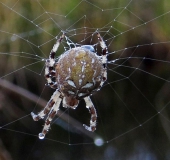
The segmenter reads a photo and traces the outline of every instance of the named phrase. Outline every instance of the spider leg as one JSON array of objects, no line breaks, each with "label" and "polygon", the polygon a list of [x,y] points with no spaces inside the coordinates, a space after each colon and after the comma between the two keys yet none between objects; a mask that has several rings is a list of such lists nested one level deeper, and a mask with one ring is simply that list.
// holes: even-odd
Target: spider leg
[{"label": "spider leg", "polygon": [[84,124],[83,125],[85,128],[86,129],[93,132],[94,131],[96,130],[96,125],[97,115],[96,110],[90,98],[91,97],[85,97],[84,99],[86,104],[86,108],[88,108],[91,115],[90,126],[88,126]]},{"label": "spider leg", "polygon": [[57,101],[55,102],[52,108],[49,113],[47,118],[45,122],[45,124],[41,133],[39,133],[39,139],[44,139],[44,138],[46,134],[49,130],[50,129],[50,125],[54,117],[57,113],[57,112],[59,109],[60,104],[62,99],[62,97],[58,97]]},{"label": "spider leg", "polygon": [[107,56],[108,50],[106,45],[103,39],[99,33],[97,31],[97,36],[101,47],[102,49],[102,60],[103,66],[105,70],[104,69],[103,80],[100,85],[101,87],[106,80],[107,78],[107,71],[106,67],[107,61]]},{"label": "spider leg", "polygon": [[51,97],[49,101],[43,110],[40,111],[37,115],[32,112],[31,111],[31,115],[34,121],[38,121],[39,119],[43,119],[45,115],[49,113],[51,109],[58,99],[59,99],[60,93],[58,90],[56,90]]},{"label": "spider leg", "polygon": [[52,49],[49,56],[49,59],[46,60],[46,64],[44,65],[46,65],[45,70],[45,77],[47,81],[47,85],[48,85],[52,88],[56,89],[57,87],[57,85],[53,77],[55,76],[55,54],[58,49],[59,46],[65,35],[64,34],[58,39],[57,40]]}]

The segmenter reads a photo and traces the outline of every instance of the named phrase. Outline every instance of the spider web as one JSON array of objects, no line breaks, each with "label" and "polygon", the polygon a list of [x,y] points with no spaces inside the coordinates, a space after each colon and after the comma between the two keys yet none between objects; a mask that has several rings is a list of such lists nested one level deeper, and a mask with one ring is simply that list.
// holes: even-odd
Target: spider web
[{"label": "spider web", "polygon": [[[170,147],[169,143],[170,139],[169,98],[169,85],[170,61],[169,50],[170,40],[169,36],[170,32],[169,28],[170,4],[168,0],[161,1],[145,0],[147,1],[127,0],[129,1],[117,0],[104,2],[100,1],[76,0],[74,2],[65,0],[61,2],[40,0],[21,1],[17,0],[13,1],[0,0],[0,7],[1,11],[0,16],[1,25],[0,30],[1,37],[0,42],[0,83],[1,88],[0,95],[1,102],[0,106],[1,128],[0,132],[1,144],[1,150],[0,154],[7,159],[100,159],[107,159],[148,160],[169,159],[170,153]],[[101,51],[95,32],[98,30],[108,46],[108,78],[101,90],[91,97],[98,114],[97,129],[94,133],[89,132],[84,129],[82,124],[89,124],[90,116],[83,100],[76,110],[60,108],[61,110],[55,119],[51,127],[52,128],[44,140],[39,140],[37,134],[41,132],[44,121],[34,122],[29,113],[33,111],[36,113],[42,109],[54,91],[48,87],[44,86],[46,81],[44,77],[44,61],[48,57],[57,37],[61,36],[64,31],[66,35],[66,39],[64,39],[57,52],[57,57],[67,50],[71,47],[87,44],[94,45],[96,50],[100,55]]]}]

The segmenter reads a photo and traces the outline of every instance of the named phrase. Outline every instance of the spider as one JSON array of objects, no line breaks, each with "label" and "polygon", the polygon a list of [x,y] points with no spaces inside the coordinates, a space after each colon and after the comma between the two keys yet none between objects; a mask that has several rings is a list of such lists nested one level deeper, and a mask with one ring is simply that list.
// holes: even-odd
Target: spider
[{"label": "spider", "polygon": [[39,138],[44,140],[45,134],[49,131],[51,122],[59,109],[60,104],[62,101],[63,107],[68,108],[76,109],[81,99],[85,100],[86,105],[91,115],[90,126],[83,124],[86,129],[92,132],[96,130],[96,125],[97,115],[96,110],[89,96],[100,89],[107,78],[107,72],[106,68],[107,58],[107,47],[103,39],[100,34],[96,32],[100,45],[102,49],[102,56],[98,56],[93,46],[91,45],[83,45],[79,47],[72,48],[66,51],[59,57],[58,62],[55,58],[55,55],[61,42],[65,36],[65,33],[57,40],[52,49],[49,56],[49,59],[46,60],[45,67],[45,77],[47,81],[47,85],[56,90],[51,97],[51,98],[43,110],[40,111],[37,115],[32,112],[31,111],[31,115],[34,121],[39,121],[37,120],[42,119],[47,115],[43,129],[41,133],[39,133]]}]

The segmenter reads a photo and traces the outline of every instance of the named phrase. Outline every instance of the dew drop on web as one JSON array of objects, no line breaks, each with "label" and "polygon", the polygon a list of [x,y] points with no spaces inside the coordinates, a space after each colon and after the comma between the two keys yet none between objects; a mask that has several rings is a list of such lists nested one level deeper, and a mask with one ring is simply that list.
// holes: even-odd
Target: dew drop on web
[{"label": "dew drop on web", "polygon": [[39,139],[44,139],[45,135],[43,133],[39,133]]}]

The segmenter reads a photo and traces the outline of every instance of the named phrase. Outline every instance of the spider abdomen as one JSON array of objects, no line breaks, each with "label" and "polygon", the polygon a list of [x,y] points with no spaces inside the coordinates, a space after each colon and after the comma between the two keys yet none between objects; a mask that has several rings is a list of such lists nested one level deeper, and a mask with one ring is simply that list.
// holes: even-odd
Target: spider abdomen
[{"label": "spider abdomen", "polygon": [[97,53],[92,52],[89,50],[85,48],[81,47],[77,47],[67,51],[62,55],[61,56],[57,63],[56,68],[56,80],[58,87],[59,90],[66,95],[69,96],[75,97],[76,99],[80,99],[89,95],[93,92],[100,88],[100,85],[103,80],[104,68],[101,61],[100,57],[95,54]]}]

